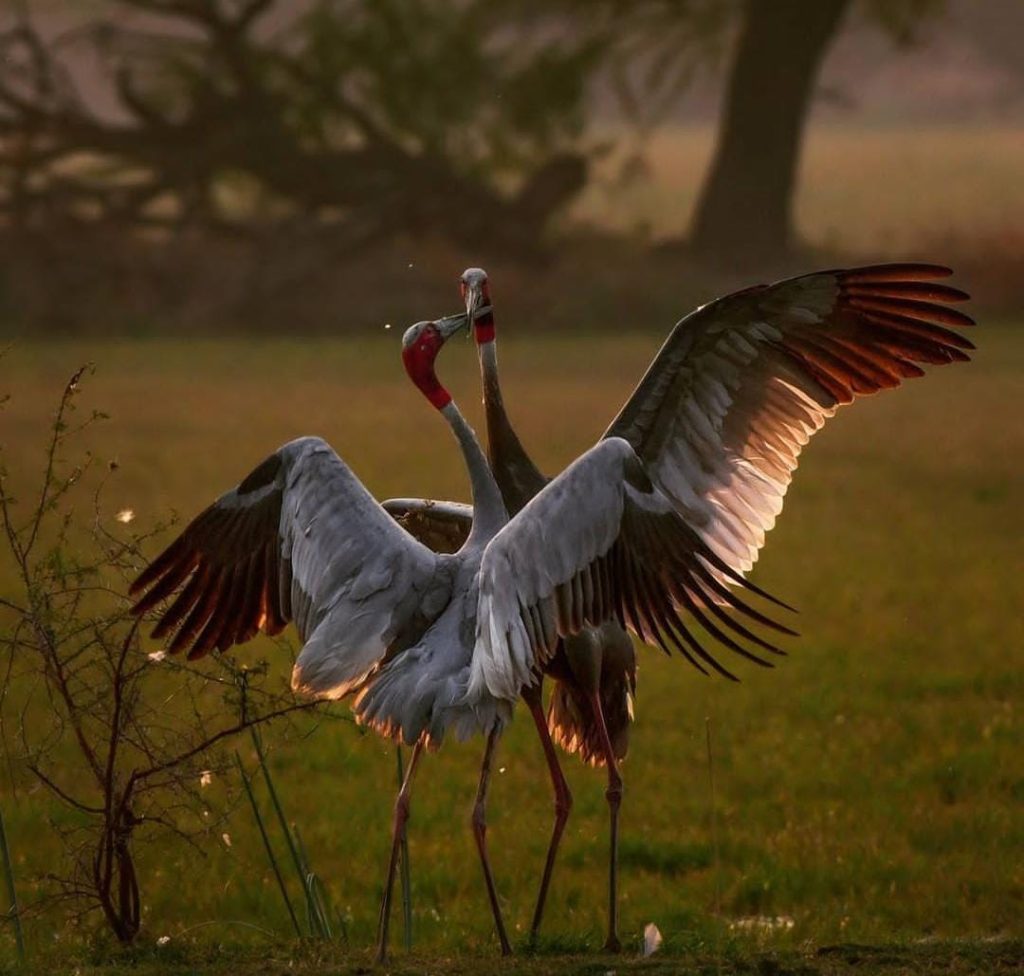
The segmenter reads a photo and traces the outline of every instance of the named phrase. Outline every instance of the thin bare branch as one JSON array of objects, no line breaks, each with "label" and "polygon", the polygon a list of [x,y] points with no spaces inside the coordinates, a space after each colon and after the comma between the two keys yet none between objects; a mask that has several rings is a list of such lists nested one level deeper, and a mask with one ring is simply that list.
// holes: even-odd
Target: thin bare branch
[{"label": "thin bare branch", "polygon": [[220,730],[189,749],[158,764],[143,770],[133,772],[131,779],[135,781],[142,781],[168,769],[181,764],[205,752],[217,743],[254,727],[293,713],[308,711],[323,703],[325,699],[312,699],[307,701],[296,703],[245,719]]},{"label": "thin bare branch", "polygon": [[78,799],[67,792],[51,778],[35,763],[29,763],[25,766],[49,789],[69,805],[83,812],[94,814],[104,814],[103,808],[92,806]]}]

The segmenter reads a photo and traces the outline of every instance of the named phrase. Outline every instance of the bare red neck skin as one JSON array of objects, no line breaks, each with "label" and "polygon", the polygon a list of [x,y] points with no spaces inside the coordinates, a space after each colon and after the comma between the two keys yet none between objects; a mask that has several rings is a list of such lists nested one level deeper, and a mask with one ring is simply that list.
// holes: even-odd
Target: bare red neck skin
[{"label": "bare red neck skin", "polygon": [[474,333],[476,344],[481,345],[495,340],[495,326],[488,283],[484,283],[481,289],[481,304],[488,310],[474,319]]},{"label": "bare red neck skin", "polygon": [[402,356],[406,371],[412,381],[436,409],[441,410],[451,402],[452,397],[437,378],[434,363],[445,341],[434,327],[427,327],[421,332],[416,341],[402,350]]}]

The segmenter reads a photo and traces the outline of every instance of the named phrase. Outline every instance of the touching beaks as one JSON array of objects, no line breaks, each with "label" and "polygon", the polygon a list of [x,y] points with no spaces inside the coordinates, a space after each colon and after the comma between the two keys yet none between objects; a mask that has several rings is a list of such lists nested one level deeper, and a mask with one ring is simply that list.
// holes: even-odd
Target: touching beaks
[{"label": "touching beaks", "polygon": [[471,317],[466,313],[459,313],[436,320],[435,325],[439,333],[445,341],[464,328],[468,334],[470,330]]}]

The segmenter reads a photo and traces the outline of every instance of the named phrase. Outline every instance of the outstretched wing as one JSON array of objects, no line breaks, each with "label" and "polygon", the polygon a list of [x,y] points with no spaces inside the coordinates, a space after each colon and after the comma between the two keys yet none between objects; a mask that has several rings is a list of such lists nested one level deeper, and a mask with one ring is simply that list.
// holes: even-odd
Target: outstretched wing
[{"label": "outstretched wing", "polygon": [[920,366],[965,360],[972,343],[949,328],[974,324],[970,318],[944,304],[967,299],[966,293],[934,281],[951,272],[932,265],[889,265],[816,273],[735,293],[697,310],[677,325],[628,402],[600,442],[545,488],[493,539],[484,554],[470,691],[513,697],[550,655],[557,639],[613,615],[644,639],[678,647],[702,671],[705,664],[731,677],[700,643],[679,614],[684,611],[717,643],[766,664],[751,648],[778,650],[745,626],[743,617],[781,629],[737,596],[743,587],[772,598],[744,579],[779,512],[802,447],[839,406],[924,373]]},{"label": "outstretched wing", "polygon": [[293,620],[305,646],[296,664],[292,684],[309,691],[340,696],[360,682],[385,653],[389,645],[417,613],[435,575],[437,556],[406,533],[379,505],[331,447],[320,438],[308,437],[290,442],[271,455],[234,488],[195,518],[172,544],[142,572],[130,589],[140,596],[133,609],[140,615],[182,589],[161,616],[152,636],[162,638],[174,633],[169,645],[171,653],[188,648],[189,659],[248,640],[261,630],[273,635]]},{"label": "outstretched wing", "polygon": [[971,318],[945,304],[967,299],[966,293],[934,281],[951,273],[947,268],[930,265],[896,264],[815,273],[739,292],[705,305],[679,322],[605,436],[623,438],[632,445],[648,474],[709,547],[736,573],[748,572],[779,512],[802,448],[839,406],[924,373],[920,366],[966,360],[973,343],[949,328],[973,325]]},{"label": "outstretched wing", "polygon": [[614,617],[644,640],[658,642],[666,651],[675,646],[701,672],[711,667],[729,678],[735,677],[710,654],[680,615],[685,610],[716,642],[760,664],[768,664],[753,648],[781,654],[778,648],[748,628],[742,617],[786,633],[793,634],[756,610],[718,578],[773,599],[727,566],[676,510],[671,500],[649,480],[634,449],[621,438],[607,438],[585,453],[542,490],[494,538],[486,548],[481,565],[476,638],[469,685],[470,699],[485,689],[497,697],[514,698],[552,654],[559,639]]},{"label": "outstretched wing", "polygon": [[433,551],[441,553],[453,553],[459,550],[468,538],[472,528],[473,510],[471,505],[456,502],[417,498],[396,498],[383,501],[382,506],[404,530]]}]

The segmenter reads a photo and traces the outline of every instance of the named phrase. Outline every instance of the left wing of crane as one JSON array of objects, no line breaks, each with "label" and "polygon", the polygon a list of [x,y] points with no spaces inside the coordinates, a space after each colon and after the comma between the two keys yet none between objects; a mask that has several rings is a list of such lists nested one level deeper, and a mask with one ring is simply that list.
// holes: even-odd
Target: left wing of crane
[{"label": "left wing of crane", "polygon": [[738,292],[699,308],[676,326],[603,440],[546,487],[489,544],[482,564],[477,638],[469,691],[486,685],[494,694],[513,697],[552,652],[556,639],[614,616],[643,638],[678,647],[702,671],[705,664],[728,675],[678,614],[684,610],[717,643],[760,661],[750,647],[778,650],[745,627],[743,617],[780,629],[736,595],[744,588],[769,596],[744,579],[779,512],[803,446],[843,404],[923,374],[922,365],[965,361],[973,344],[953,328],[972,325],[972,319],[947,305],[967,299],[966,293],[935,281],[951,273],[940,266],[902,264],[820,272]]},{"label": "left wing of crane", "polygon": [[[680,614],[684,612],[717,643],[760,664],[769,663],[752,648],[781,654],[781,650],[748,628],[742,618],[791,634],[745,602],[737,593],[742,587],[772,599],[729,567],[676,510],[672,500],[650,481],[635,450],[622,438],[607,438],[586,452],[534,497],[488,544],[481,564],[476,637],[469,684],[470,699],[485,687],[497,697],[514,698],[552,654],[559,639],[614,617],[643,639],[678,649],[701,672],[709,667],[730,678],[734,677],[704,646]],[[723,586],[720,576],[737,586]]]},{"label": "left wing of crane", "polygon": [[130,591],[139,598],[132,611],[141,615],[174,596],[161,612],[153,637],[168,637],[171,653],[187,649],[190,659],[249,640],[260,630],[274,634],[293,621],[304,644],[293,671],[293,685],[307,691],[339,697],[360,683],[407,628],[438,614],[445,603],[444,587],[437,584],[438,556],[401,529],[376,501],[340,457],[321,438],[305,437],[288,443],[269,456],[240,483],[201,512],[134,582]]}]

